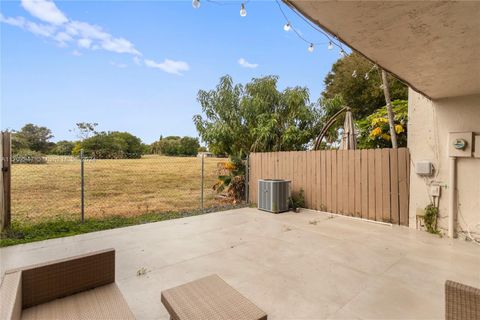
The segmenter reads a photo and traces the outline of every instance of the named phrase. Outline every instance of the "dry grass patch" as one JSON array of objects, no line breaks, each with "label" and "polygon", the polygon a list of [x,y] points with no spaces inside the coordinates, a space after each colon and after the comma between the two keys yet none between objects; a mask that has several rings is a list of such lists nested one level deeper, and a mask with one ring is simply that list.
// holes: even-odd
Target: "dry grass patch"
[{"label": "dry grass patch", "polygon": [[[140,159],[112,160],[94,160],[85,162],[85,217],[90,218],[99,218],[109,216],[136,216],[151,212],[181,211],[198,209],[200,205],[201,181],[201,159],[197,158],[147,156]],[[37,222],[45,218],[78,218],[80,214],[80,164],[78,160],[70,157],[50,157],[48,163],[42,165],[14,164],[12,168],[12,219],[21,222]],[[211,189],[217,178],[217,164],[227,159],[205,158],[205,207],[213,207],[221,204],[215,197],[215,192]]]}]

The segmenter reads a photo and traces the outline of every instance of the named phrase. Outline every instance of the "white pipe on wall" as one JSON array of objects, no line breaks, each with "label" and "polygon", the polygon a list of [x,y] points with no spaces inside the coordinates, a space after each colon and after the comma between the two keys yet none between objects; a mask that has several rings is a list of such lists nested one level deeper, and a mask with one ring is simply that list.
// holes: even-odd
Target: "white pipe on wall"
[{"label": "white pipe on wall", "polygon": [[456,197],[456,157],[450,157],[449,180],[449,187],[448,191],[449,195],[448,220],[448,237],[452,238],[456,237]]}]

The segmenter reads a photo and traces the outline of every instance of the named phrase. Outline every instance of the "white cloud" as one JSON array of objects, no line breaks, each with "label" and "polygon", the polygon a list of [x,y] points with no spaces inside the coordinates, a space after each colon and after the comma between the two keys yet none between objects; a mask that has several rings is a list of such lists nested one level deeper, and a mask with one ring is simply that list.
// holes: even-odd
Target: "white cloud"
[{"label": "white cloud", "polygon": [[[116,37],[106,31],[100,26],[81,21],[73,20],[69,19],[56,5],[53,0],[21,0],[22,7],[34,17],[43,21],[45,23],[38,23],[30,21],[22,17],[5,17],[0,12],[0,22],[26,30],[36,35],[51,39],[57,43],[60,47],[76,46],[72,52],[73,55],[78,56],[82,55],[82,52],[76,49],[103,50],[116,53],[128,54],[133,56],[133,62],[139,66],[144,65],[151,68],[156,68],[168,73],[180,75],[184,72],[189,70],[190,68],[187,62],[167,59],[160,63],[146,59],[141,61],[142,53],[136,49],[133,43],[127,39],[122,37]],[[250,64],[241,58],[246,67],[254,68],[258,65]],[[116,67],[125,68],[126,64],[111,63]]]},{"label": "white cloud", "polygon": [[106,32],[99,26],[87,23],[88,22],[74,21],[70,21],[66,26],[66,32],[70,34],[75,36],[79,36],[85,38],[89,38],[97,40],[101,40],[106,39],[112,37],[111,35]]},{"label": "white cloud", "polygon": [[139,51],[135,49],[134,45],[129,41],[123,38],[108,38],[106,39],[101,41],[101,47],[106,50],[118,53],[128,53],[134,55],[141,55]]},{"label": "white cloud", "polygon": [[257,68],[259,65],[258,64],[250,63],[243,58],[240,58],[238,61],[238,62],[242,67],[247,68],[252,68],[250,69]]},{"label": "white cloud", "polygon": [[84,48],[88,48],[86,49],[90,48],[91,44],[92,44],[92,40],[87,38],[80,38],[82,39],[78,39],[77,43],[79,47]]},{"label": "white cloud", "polygon": [[6,17],[0,14],[0,22],[4,23],[21,28],[30,32],[36,35],[46,37],[53,37],[56,27],[51,25],[35,23],[27,20],[23,17]]},{"label": "white cloud", "polygon": [[66,44],[66,43],[71,41],[74,39],[71,36],[64,32],[58,32],[54,37],[55,40],[61,44],[67,45]]},{"label": "white cloud", "polygon": [[59,10],[53,1],[49,0],[21,0],[21,3],[24,9],[30,13],[33,16],[45,22],[55,25],[60,25],[67,22],[68,20],[64,13]]},{"label": "white cloud", "polygon": [[8,17],[2,16],[4,15],[0,13],[0,22],[8,24],[14,26],[23,28],[25,24],[25,19],[22,17]]},{"label": "white cloud", "polygon": [[182,75],[181,71],[187,71],[190,69],[189,64],[183,61],[176,61],[168,59],[165,59],[162,63],[158,63],[152,60],[145,59],[144,62],[147,67],[156,68],[157,68],[165,72],[178,75]]}]

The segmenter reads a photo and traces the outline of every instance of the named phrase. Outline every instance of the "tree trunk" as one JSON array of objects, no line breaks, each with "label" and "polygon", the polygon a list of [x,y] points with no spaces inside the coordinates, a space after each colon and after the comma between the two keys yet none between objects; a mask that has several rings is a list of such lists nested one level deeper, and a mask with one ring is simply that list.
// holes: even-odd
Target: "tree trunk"
[{"label": "tree trunk", "polygon": [[396,131],[395,130],[394,115],[392,106],[391,101],[389,88],[387,76],[387,73],[382,68],[382,75],[383,87],[386,104],[387,112],[389,123],[392,146],[394,149],[398,148]]}]

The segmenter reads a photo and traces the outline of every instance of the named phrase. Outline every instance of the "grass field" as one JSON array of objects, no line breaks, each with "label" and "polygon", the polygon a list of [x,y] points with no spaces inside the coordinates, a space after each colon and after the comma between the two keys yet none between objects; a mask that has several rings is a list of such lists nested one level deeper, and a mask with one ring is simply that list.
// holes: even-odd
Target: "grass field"
[{"label": "grass field", "polygon": [[[170,212],[178,212],[199,209],[201,201],[201,158],[151,156],[146,156],[139,159],[117,160],[85,160],[85,217],[95,219],[112,216],[134,217],[149,213]],[[47,164],[13,164],[12,169],[12,221],[19,223],[36,223],[56,218],[67,219],[80,219],[80,195],[81,185],[79,160],[68,157],[49,157]],[[211,189],[218,176],[217,165],[227,159],[205,158],[204,182],[205,208],[224,204],[215,199],[216,193]]]}]

